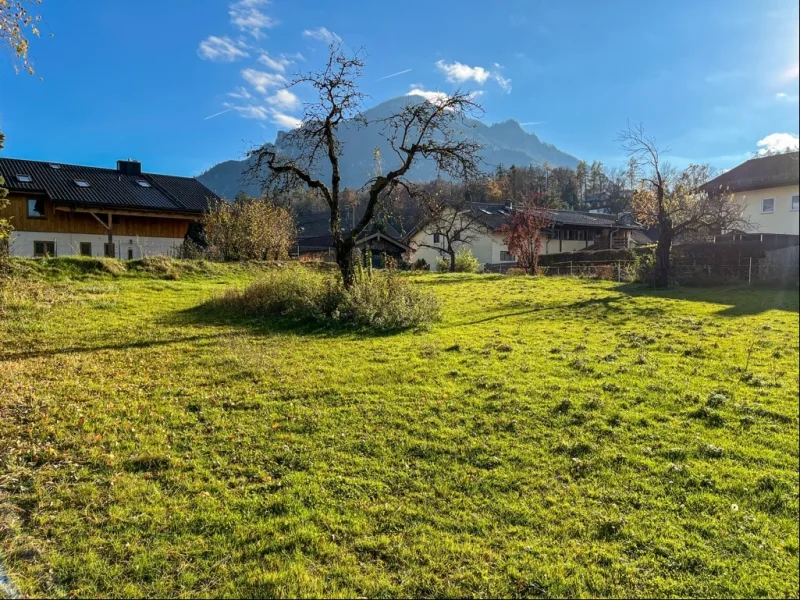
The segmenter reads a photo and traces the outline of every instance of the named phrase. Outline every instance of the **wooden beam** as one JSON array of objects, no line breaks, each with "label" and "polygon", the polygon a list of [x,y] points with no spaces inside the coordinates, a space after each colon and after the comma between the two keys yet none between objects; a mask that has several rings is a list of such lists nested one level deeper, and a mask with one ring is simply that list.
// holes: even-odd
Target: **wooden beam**
[{"label": "wooden beam", "polygon": [[116,210],[97,209],[91,208],[74,208],[67,206],[62,206],[54,206],[55,210],[69,212],[89,213],[94,215],[95,213],[108,214],[127,216],[135,216],[174,219],[183,219],[194,220],[202,218],[202,214],[196,213],[174,213],[155,211]]},{"label": "wooden beam", "polygon": [[104,222],[95,212],[89,212],[89,214],[93,217],[107,230],[111,230],[111,215],[108,216],[108,223]]}]

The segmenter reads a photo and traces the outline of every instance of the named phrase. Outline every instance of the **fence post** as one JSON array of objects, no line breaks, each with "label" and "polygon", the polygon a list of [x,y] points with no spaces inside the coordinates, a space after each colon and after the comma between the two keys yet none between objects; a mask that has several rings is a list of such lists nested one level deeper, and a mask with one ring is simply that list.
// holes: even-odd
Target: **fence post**
[{"label": "fence post", "polygon": [[749,259],[748,276],[748,285],[751,285],[752,275],[752,255]]},{"label": "fence post", "polygon": [[621,282],[621,262],[618,261],[617,265],[618,277],[618,282]]},{"label": "fence post", "polygon": [[573,264],[571,260],[570,263],[570,276],[573,276]]}]

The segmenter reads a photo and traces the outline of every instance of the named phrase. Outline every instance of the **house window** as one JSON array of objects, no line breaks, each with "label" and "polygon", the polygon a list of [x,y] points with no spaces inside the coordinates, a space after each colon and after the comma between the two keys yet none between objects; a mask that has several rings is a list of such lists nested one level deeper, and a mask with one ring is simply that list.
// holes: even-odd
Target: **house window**
[{"label": "house window", "polygon": [[56,255],[55,242],[51,241],[34,241],[34,257],[55,257]]},{"label": "house window", "polygon": [[775,198],[765,198],[767,199],[762,199],[761,204],[762,204],[761,209],[761,213],[775,213]]},{"label": "house window", "polygon": [[80,255],[83,256],[92,256],[92,249],[91,242],[81,242],[80,245]]},{"label": "house window", "polygon": [[577,240],[582,241],[585,239],[585,231],[583,230],[578,230],[577,233]]},{"label": "house window", "polygon": [[74,183],[79,187],[86,188],[90,187],[90,186],[89,182],[83,179],[74,179]]},{"label": "house window", "polygon": [[516,257],[509,252],[507,251],[501,251],[500,256],[500,257],[501,262],[512,262],[516,261]]},{"label": "house window", "polygon": [[114,258],[115,256],[115,244],[113,243],[105,243],[104,246],[104,256],[107,257]]},{"label": "house window", "polygon": [[440,235],[439,233],[435,233],[433,236],[433,243],[436,244],[440,243]]},{"label": "house window", "polygon": [[551,233],[551,239],[557,240],[558,238],[559,240],[559,232],[560,231],[556,230]]},{"label": "house window", "polygon": [[17,180],[22,183],[28,183],[32,182],[32,178],[30,175],[26,174],[17,174],[16,177]]},{"label": "house window", "polygon": [[796,195],[791,197],[790,204],[790,211],[799,211],[800,209],[800,196]]},{"label": "house window", "polygon": [[44,199],[27,199],[27,214],[28,218],[41,219],[46,218],[44,203]]},{"label": "house window", "polygon": [[127,251],[127,256],[128,260],[133,260],[134,256],[134,250],[131,248],[130,247]]}]

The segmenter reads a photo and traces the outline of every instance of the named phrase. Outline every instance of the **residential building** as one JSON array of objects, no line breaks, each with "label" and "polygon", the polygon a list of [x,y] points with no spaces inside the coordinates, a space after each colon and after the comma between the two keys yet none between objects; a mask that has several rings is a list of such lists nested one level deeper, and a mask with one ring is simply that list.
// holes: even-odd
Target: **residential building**
[{"label": "residential building", "polygon": [[792,152],[751,159],[728,171],[704,185],[704,189],[709,193],[733,193],[735,200],[744,206],[743,217],[750,224],[742,229],[742,233],[785,236],[800,236],[800,153]]},{"label": "residential building", "polygon": [[[402,241],[402,237],[393,224],[373,221],[362,233],[356,241],[356,249],[360,251],[364,259],[369,254],[372,258],[372,267],[383,268],[386,256],[393,258],[399,263],[410,250],[409,246]],[[335,260],[333,237],[330,231],[330,213],[325,211],[303,215],[299,215],[297,219],[298,231],[297,244],[295,252],[298,256],[307,255],[315,255],[323,260],[330,261]],[[344,218],[341,225],[344,235],[349,234],[354,223]]]},{"label": "residential building", "polygon": [[191,222],[199,220],[210,202],[219,198],[194,178],[155,174],[142,172],[140,162],[118,160],[116,170],[59,163],[0,158],[0,173],[9,192],[10,205],[0,211],[0,217],[8,217],[14,229],[9,240],[9,254],[28,257],[78,255],[131,259],[160,254],[171,255],[182,242]]},{"label": "residential building", "polygon": [[[590,248],[627,248],[637,244],[632,233],[641,229],[629,213],[622,215],[593,214],[564,210],[549,210],[550,226],[542,231],[542,254],[569,253]],[[516,263],[516,258],[509,251],[502,228],[509,220],[515,209],[509,205],[480,203],[472,203],[470,210],[473,216],[479,216],[482,227],[470,236],[471,242],[458,245],[468,247],[474,256],[484,265],[500,265]],[[445,236],[436,232],[436,227],[420,226],[411,231],[406,240],[412,249],[411,262],[423,258],[433,270],[437,270],[437,260],[446,256],[446,245]]]}]

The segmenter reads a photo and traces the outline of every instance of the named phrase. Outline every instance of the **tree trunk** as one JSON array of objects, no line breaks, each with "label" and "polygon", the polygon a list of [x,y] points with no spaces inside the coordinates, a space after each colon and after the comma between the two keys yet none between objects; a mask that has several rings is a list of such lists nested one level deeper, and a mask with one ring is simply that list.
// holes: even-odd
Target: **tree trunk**
[{"label": "tree trunk", "polygon": [[452,273],[456,271],[456,254],[454,249],[450,248],[447,252],[448,252],[450,259],[449,271]]},{"label": "tree trunk", "polygon": [[670,255],[672,239],[672,231],[660,231],[656,252],[655,278],[654,285],[658,288],[664,288],[668,286],[670,269]]},{"label": "tree trunk", "polygon": [[345,289],[349,289],[355,284],[356,278],[356,271],[355,258],[353,248],[345,244],[336,247],[336,261],[342,276]]}]

